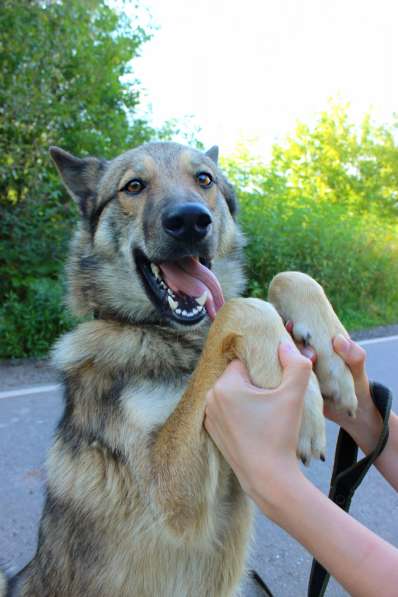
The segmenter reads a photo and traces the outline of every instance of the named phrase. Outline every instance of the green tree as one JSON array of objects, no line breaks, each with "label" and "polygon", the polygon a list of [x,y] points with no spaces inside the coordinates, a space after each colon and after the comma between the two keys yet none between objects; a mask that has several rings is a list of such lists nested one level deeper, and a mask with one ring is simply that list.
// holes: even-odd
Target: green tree
[{"label": "green tree", "polygon": [[247,252],[248,258],[249,294],[265,297],[269,281],[277,272],[285,270],[300,270],[312,275],[324,286],[338,312],[350,329],[398,321],[398,205],[397,201],[398,181],[398,148],[395,141],[397,129],[396,123],[389,126],[376,125],[367,115],[358,127],[350,120],[347,106],[333,104],[319,118],[313,127],[300,123],[284,144],[274,146],[270,162],[266,164],[250,155],[247,148],[242,147],[237,154],[223,164],[236,185],[241,201],[241,221],[248,241]]},{"label": "green tree", "polygon": [[[15,334],[19,339],[20,351],[14,356],[22,356],[35,351],[26,339],[33,328],[33,319],[39,320],[43,315],[45,293],[36,291],[38,286],[48,288],[58,283],[67,243],[76,215],[76,208],[66,195],[48,155],[48,147],[53,144],[61,146],[77,154],[90,154],[111,157],[126,149],[148,140],[154,133],[147,121],[136,117],[140,88],[132,70],[131,62],[150,35],[139,26],[111,8],[104,0],[2,0],[0,14],[0,169],[0,335]],[[47,324],[50,330],[47,346],[64,326],[60,307],[46,310],[55,320]],[[28,303],[32,321],[21,322],[20,306]],[[60,292],[56,288],[53,299],[59,303]],[[3,356],[10,355],[3,343]],[[43,340],[39,351],[46,345]]]},{"label": "green tree", "polygon": [[125,16],[115,13],[103,0],[59,0],[5,0],[0,15],[0,145],[3,158],[0,174],[2,199],[13,203],[32,196],[32,190],[43,192],[42,182],[47,182],[47,149],[50,144],[55,143],[65,146],[78,153],[98,153],[106,157],[147,139],[152,132],[145,121],[131,119],[139,100],[138,83],[132,77],[131,61],[137,54],[142,43],[148,39],[148,35],[138,26],[132,26]]},{"label": "green tree", "polygon": [[331,102],[328,110],[322,113],[313,128],[301,122],[297,125],[294,135],[289,137],[286,144],[275,146],[269,171],[270,181],[279,186],[282,178],[285,190],[286,197],[293,201],[307,197],[314,201],[341,204],[358,212],[370,211],[389,218],[393,215],[398,216],[398,147],[395,141],[398,129],[395,124],[388,126],[374,124],[370,114],[365,115],[359,127],[350,121],[349,105]]}]

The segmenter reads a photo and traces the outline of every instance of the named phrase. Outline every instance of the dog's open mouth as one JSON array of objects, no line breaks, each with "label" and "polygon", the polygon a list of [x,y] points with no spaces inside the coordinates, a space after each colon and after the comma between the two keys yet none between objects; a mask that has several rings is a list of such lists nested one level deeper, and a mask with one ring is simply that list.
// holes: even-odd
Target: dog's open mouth
[{"label": "dog's open mouth", "polygon": [[187,325],[192,325],[198,323],[207,315],[213,320],[224,302],[222,289],[215,275],[210,271],[210,263],[197,257],[186,257],[178,261],[153,263],[140,252],[135,252],[135,258],[137,267],[142,277],[148,295],[152,302],[162,314],[179,323]]}]

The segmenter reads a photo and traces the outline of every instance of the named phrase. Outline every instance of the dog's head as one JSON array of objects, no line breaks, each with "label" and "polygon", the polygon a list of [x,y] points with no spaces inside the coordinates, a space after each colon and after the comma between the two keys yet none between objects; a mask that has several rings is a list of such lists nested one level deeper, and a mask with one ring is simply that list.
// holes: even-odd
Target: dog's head
[{"label": "dog's head", "polygon": [[133,322],[170,323],[179,328],[191,328],[213,317],[225,298],[239,295],[244,285],[241,260],[242,236],[235,222],[236,200],[232,187],[217,166],[218,151],[216,147],[205,153],[174,143],[150,143],[124,153],[110,162],[90,157],[81,160],[54,146],[50,151],[68,191],[80,206],[81,222],[72,246],[69,268],[70,303],[74,311],[81,315],[92,311]]}]

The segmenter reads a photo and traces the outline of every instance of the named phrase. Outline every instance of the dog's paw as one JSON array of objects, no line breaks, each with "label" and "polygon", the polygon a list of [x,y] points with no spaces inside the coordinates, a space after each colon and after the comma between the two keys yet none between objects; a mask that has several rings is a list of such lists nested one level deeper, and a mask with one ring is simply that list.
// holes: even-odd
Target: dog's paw
[{"label": "dog's paw", "polygon": [[309,328],[304,323],[296,322],[292,326],[291,333],[295,341],[304,345],[307,346],[311,344],[312,334]]},{"label": "dog's paw", "polygon": [[357,408],[357,399],[352,375],[349,369],[342,359],[337,354],[330,352],[330,354],[323,355],[321,362],[314,367],[317,375],[322,394],[325,399],[332,402],[337,410],[344,411],[350,416],[355,416]]},{"label": "dog's paw", "polygon": [[327,338],[321,338],[322,331],[317,332],[312,330],[309,325],[299,321],[293,324],[292,331],[292,335],[296,342],[306,346],[311,345],[317,353],[317,360],[315,364],[314,369],[318,379],[321,392],[323,397],[332,402],[337,410],[346,411],[349,416],[355,416],[357,405],[357,400],[352,375],[349,369],[340,356],[334,352],[332,344],[332,335],[325,330],[323,332],[324,337],[326,332]]},{"label": "dog's paw", "polygon": [[312,373],[305,396],[304,409],[297,450],[297,455],[305,465],[308,465],[312,457],[325,461],[326,447],[326,443],[325,420],[323,414],[323,401],[317,381]]},{"label": "dog's paw", "polygon": [[333,347],[333,338],[338,334],[348,335],[346,331],[336,315],[321,286],[309,276],[300,272],[283,272],[274,277],[270,285],[269,292],[269,300],[276,308],[284,320],[293,322],[291,332],[296,342],[312,346],[317,357],[314,369],[317,376],[323,397],[333,402],[337,410],[345,410],[350,416],[355,416],[357,401],[351,372],[340,356],[335,353]]}]

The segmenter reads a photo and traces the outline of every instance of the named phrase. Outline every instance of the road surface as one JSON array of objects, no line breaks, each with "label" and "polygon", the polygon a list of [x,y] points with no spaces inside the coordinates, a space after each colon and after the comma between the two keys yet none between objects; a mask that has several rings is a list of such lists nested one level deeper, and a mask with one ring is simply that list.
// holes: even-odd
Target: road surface
[{"label": "road surface", "polygon": [[[42,507],[45,476],[44,462],[54,428],[62,410],[61,390],[53,382],[29,387],[29,379],[23,379],[24,387],[3,390],[0,394],[0,561],[13,573],[20,569],[34,554],[39,517]],[[255,534],[252,552],[252,564],[264,578],[276,597],[305,597],[311,561],[309,554],[283,531],[257,513]],[[354,498],[351,512],[359,520],[390,542],[398,546],[398,497],[374,468],[370,472]],[[368,354],[368,371],[371,378],[382,382],[393,390],[394,395],[398,397],[398,336],[363,341]],[[311,480],[326,493],[328,489],[337,431],[334,425],[328,423],[328,454],[326,463],[316,462],[306,471]],[[340,596],[347,594],[332,580],[327,592],[328,596]],[[244,593],[244,597],[256,597],[261,594],[255,587],[248,583]],[[7,380],[0,380],[0,388],[8,388]]]}]

